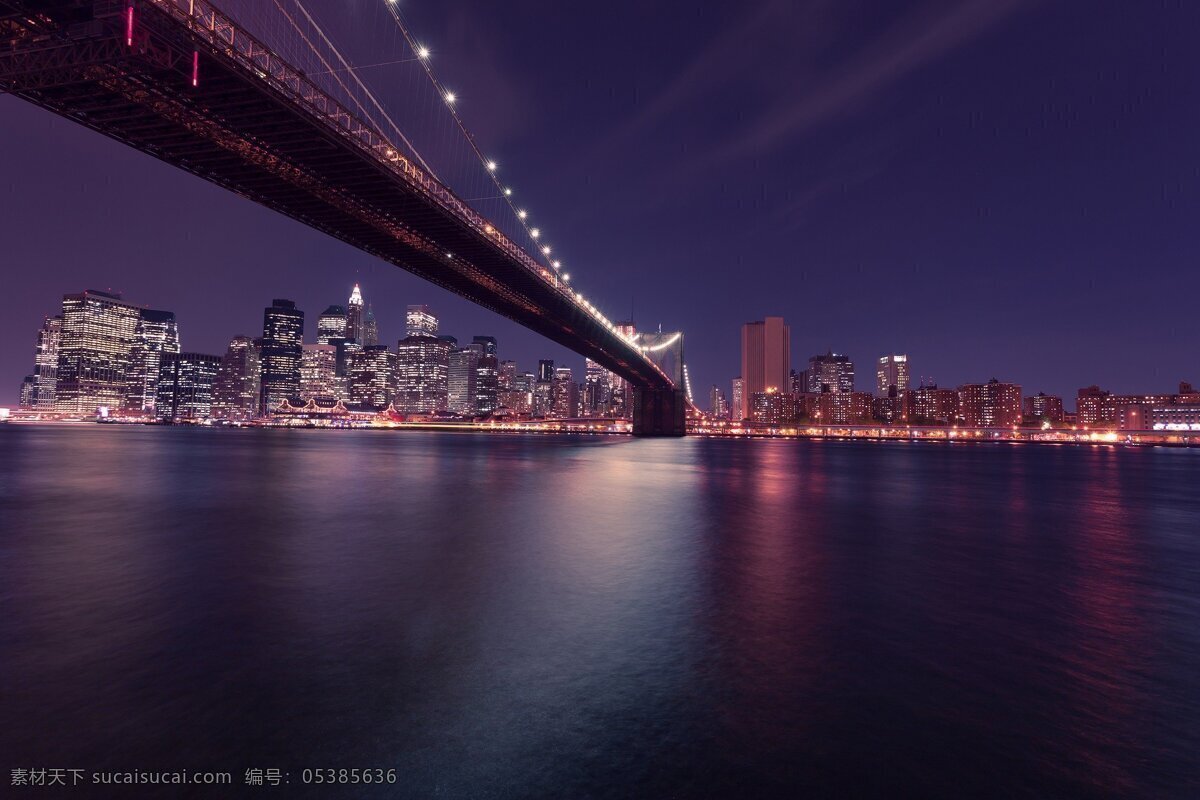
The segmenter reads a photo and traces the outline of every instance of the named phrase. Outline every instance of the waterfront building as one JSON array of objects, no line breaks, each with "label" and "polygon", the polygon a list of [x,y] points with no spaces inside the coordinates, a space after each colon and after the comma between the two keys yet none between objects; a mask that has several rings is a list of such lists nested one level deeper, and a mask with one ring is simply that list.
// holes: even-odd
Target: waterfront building
[{"label": "waterfront building", "polygon": [[22,410],[33,410],[36,406],[37,380],[36,376],[31,374],[24,377],[21,384],[18,402],[18,408]]},{"label": "waterfront building", "polygon": [[35,356],[34,376],[35,380],[32,408],[47,411],[53,411],[55,406],[57,374],[62,324],[62,316],[45,317],[38,334]]},{"label": "waterfront building", "polygon": [[131,412],[154,415],[156,406],[156,388],[160,373],[161,354],[166,353],[180,353],[180,345],[176,319],[173,312],[147,309],[141,309],[130,359],[130,367],[124,409]]},{"label": "waterfront building", "polygon": [[764,392],[755,392],[750,395],[750,420],[755,424],[776,427],[787,424],[793,424],[796,420],[797,416],[795,399],[792,393],[775,389],[770,389]]},{"label": "waterfront building", "polygon": [[1022,402],[1021,386],[1013,384],[1003,383],[994,378],[984,384],[968,384],[959,387],[959,417],[964,425],[970,427],[1006,427],[1021,424]]},{"label": "waterfront building", "polygon": [[875,420],[891,424],[902,424],[908,422],[911,416],[914,393],[910,390],[899,390],[894,384],[889,386],[887,394],[873,398],[873,416]]},{"label": "waterfront building", "polygon": [[762,321],[743,324],[741,340],[741,374],[744,397],[770,390],[785,392],[790,388],[790,329],[781,317],[767,317]]},{"label": "waterfront building", "polygon": [[729,415],[725,397],[720,388],[715,384],[710,388],[709,399],[709,406],[710,412],[714,417],[721,418],[725,418]]},{"label": "waterfront building", "polygon": [[218,367],[213,389],[212,415],[214,419],[238,422],[248,421],[257,415],[261,400],[261,340],[246,336],[234,336]]},{"label": "waterfront building", "polygon": [[214,385],[222,358],[215,355],[179,352],[162,352],[159,361],[160,365],[156,388],[155,416],[164,421],[203,421],[211,418],[214,398]]},{"label": "waterfront building", "polygon": [[366,334],[365,313],[363,299],[359,284],[355,283],[347,305],[346,332],[346,338],[353,339],[360,343],[365,343]]},{"label": "waterfront building", "polygon": [[351,403],[360,407],[378,410],[386,409],[393,401],[397,392],[397,356],[385,345],[363,346],[361,351],[349,353],[347,357],[347,393]]},{"label": "waterfront building", "polygon": [[1037,395],[1026,397],[1024,401],[1024,416],[1038,418],[1054,423],[1063,423],[1065,415],[1063,399],[1058,396],[1047,395],[1039,392]]},{"label": "waterfront building", "polygon": [[[906,354],[892,354],[879,357],[877,365],[876,395],[881,398],[900,396],[909,389],[909,366]],[[895,395],[889,393],[893,388],[897,391]]]},{"label": "waterfront building", "polygon": [[533,392],[533,415],[540,417],[547,417],[553,415],[553,386],[555,369],[553,360],[539,360],[537,374]]},{"label": "waterfront building", "polygon": [[735,422],[739,422],[748,417],[745,399],[745,382],[741,376],[732,379],[731,386],[731,420]]},{"label": "waterfront building", "polygon": [[862,424],[870,421],[873,410],[873,395],[867,392],[844,391],[813,393],[817,399],[816,421],[822,424]]},{"label": "waterfront building", "polygon": [[346,396],[343,378],[336,375],[337,357],[337,346],[333,344],[304,344],[302,348],[300,374],[299,398],[306,402],[311,399],[321,403],[332,403]]},{"label": "waterfront building", "polygon": [[[409,414],[432,414],[448,408],[448,374],[451,345],[448,341],[423,332],[411,333],[397,344],[397,359],[398,390],[396,400],[396,409]],[[410,331],[423,329],[410,327]]]},{"label": "waterfront building", "polygon": [[806,372],[807,382],[807,391],[815,393],[830,393],[853,392],[855,379],[854,365],[848,356],[834,353],[831,349],[827,354],[812,356],[809,360],[809,366]]},{"label": "waterfront building", "polygon": [[1097,386],[1090,386],[1079,390],[1077,398],[1077,420],[1080,425],[1107,427],[1120,427],[1122,423],[1122,416],[1129,408],[1139,406],[1156,406],[1163,407],[1200,401],[1200,396],[1195,395],[1189,384],[1181,384],[1179,394],[1118,395],[1102,390]]},{"label": "waterfront building", "polygon": [[141,309],[121,299],[121,295],[89,289],[81,293],[64,295],[56,377],[55,410],[64,413],[86,415],[94,414],[99,408],[118,409],[123,406],[128,384],[132,353],[136,339]]},{"label": "waterfront building", "polygon": [[558,419],[578,417],[579,393],[579,387],[574,380],[571,367],[561,366],[555,369],[551,387],[551,407],[550,416]]},{"label": "waterfront building", "polygon": [[484,415],[493,413],[499,406],[498,392],[499,366],[497,355],[497,340],[490,336],[475,336],[471,346],[477,353],[474,403],[475,413]]},{"label": "waterfront building", "polygon": [[261,362],[262,377],[261,381],[262,409],[266,410],[285,400],[298,399],[300,388],[300,371],[302,352],[304,321],[304,313],[298,309],[293,301],[285,299],[275,299],[270,307],[264,310]]},{"label": "waterfront building", "polygon": [[438,321],[428,305],[408,305],[406,313],[406,337],[420,336],[437,337]]},{"label": "waterfront building", "polygon": [[347,310],[345,306],[337,305],[330,305],[317,319],[317,343],[324,345],[334,344],[334,340],[342,340],[349,338],[347,334]]},{"label": "waterfront building", "polygon": [[959,419],[959,396],[956,390],[948,388],[940,388],[935,384],[930,385],[922,385],[913,391],[912,406],[910,421],[920,425],[951,425]]},{"label": "waterfront building", "polygon": [[1138,404],[1127,407],[1121,417],[1120,426],[1121,430],[1151,431],[1171,431],[1200,432],[1200,403],[1192,404]]},{"label": "waterfront building", "polygon": [[448,410],[456,414],[471,416],[475,414],[477,370],[481,348],[469,347],[455,349],[449,353],[448,374]]}]

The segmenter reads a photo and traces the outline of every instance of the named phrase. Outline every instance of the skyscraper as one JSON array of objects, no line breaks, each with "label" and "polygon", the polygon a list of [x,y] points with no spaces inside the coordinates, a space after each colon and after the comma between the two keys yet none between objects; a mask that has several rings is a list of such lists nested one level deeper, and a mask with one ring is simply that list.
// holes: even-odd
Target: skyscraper
[{"label": "skyscraper", "polygon": [[304,321],[304,315],[291,300],[275,299],[272,305],[264,310],[264,318],[261,357],[262,380],[261,387],[263,412],[268,411],[284,400],[298,399],[300,387],[300,370]]},{"label": "skyscraper", "polygon": [[59,350],[62,328],[62,316],[45,317],[38,335],[35,358],[33,398],[31,407],[41,410],[51,411],[55,408],[56,388]]},{"label": "skyscraper", "polygon": [[770,390],[788,391],[790,387],[790,329],[781,317],[767,317],[762,321],[746,323],[742,328],[742,366],[741,377],[744,383],[743,388],[744,397]]},{"label": "skyscraper", "polygon": [[81,293],[64,295],[56,383],[55,409],[60,412],[91,415],[100,407],[119,409],[123,404],[128,382],[132,352],[136,337],[140,308],[121,299],[120,295],[94,290],[87,290]]},{"label": "skyscraper", "polygon": [[361,344],[365,344],[365,321],[363,300],[360,287],[356,282],[353,288],[347,306],[346,329],[346,338],[354,339]]},{"label": "skyscraper", "polygon": [[412,414],[430,414],[446,410],[448,406],[448,371],[451,342],[428,334],[414,333],[399,341],[397,349],[398,389],[396,403],[398,410]]},{"label": "skyscraper", "polygon": [[347,392],[352,403],[361,406],[378,410],[384,409],[393,403],[396,393],[396,354],[390,351],[386,345],[365,346],[362,351],[348,354],[347,361]]},{"label": "skyscraper", "polygon": [[609,382],[612,373],[591,359],[585,359],[585,374],[581,404],[581,415],[586,416],[608,416],[611,401],[611,388]]},{"label": "skyscraper", "polygon": [[731,419],[735,422],[739,422],[744,419],[748,418],[748,411],[745,400],[744,381],[740,376],[733,379],[731,383]]},{"label": "skyscraper", "polygon": [[248,336],[234,336],[218,367],[213,389],[213,418],[240,422],[250,420],[258,414],[261,400],[261,341]]},{"label": "skyscraper", "polygon": [[406,336],[437,336],[438,320],[427,305],[408,305],[406,315]]},{"label": "skyscraper", "polygon": [[880,397],[889,397],[889,391],[893,386],[898,394],[905,392],[909,386],[909,367],[906,354],[892,354],[879,357],[877,367],[877,377],[876,394]]},{"label": "skyscraper", "polygon": [[349,338],[347,334],[347,310],[345,306],[337,305],[331,305],[318,317],[317,326],[317,344],[334,344],[333,340]]},{"label": "skyscraper", "polygon": [[363,328],[363,344],[368,347],[375,346],[379,344],[378,324],[375,316],[372,307],[368,304],[364,317]]},{"label": "skyscraper", "polygon": [[449,353],[448,374],[448,409],[456,414],[471,415],[475,414],[477,370],[481,347],[469,347],[454,349]]},{"label": "skyscraper", "polygon": [[553,360],[539,360],[537,375],[533,390],[533,415],[538,416],[551,416],[553,412],[553,394],[552,390],[555,370]]},{"label": "skyscraper", "polygon": [[21,385],[18,402],[18,408],[25,410],[31,410],[35,408],[36,402],[37,380],[35,375],[28,375],[23,378]]},{"label": "skyscraper", "polygon": [[209,419],[212,415],[213,396],[215,380],[222,358],[218,356],[194,353],[162,352],[159,359],[159,374],[156,383],[156,395],[155,416],[165,421],[199,421]]},{"label": "skyscraper", "polygon": [[711,386],[709,398],[710,413],[715,417],[720,418],[724,418],[728,416],[728,410],[724,394],[720,388],[715,384]]},{"label": "skyscraper", "polygon": [[[608,414],[618,418],[630,418],[632,414],[632,391],[625,379],[615,373],[609,372],[608,377],[610,399]],[[614,331],[627,340],[633,341],[637,333],[635,323],[631,321],[624,321],[614,324]]]},{"label": "skyscraper", "polygon": [[479,353],[476,365],[475,398],[475,411],[479,414],[491,414],[499,407],[498,388],[499,366],[497,356],[497,343],[495,338],[490,336],[475,336],[471,345]]},{"label": "skyscraper", "polygon": [[552,385],[551,416],[558,418],[570,418],[578,416],[579,394],[579,389],[573,378],[572,370],[568,367],[563,366],[555,369]]},{"label": "skyscraper", "polygon": [[147,309],[141,309],[132,351],[127,390],[124,408],[130,412],[154,414],[156,405],[156,389],[160,373],[159,369],[162,353],[180,353],[180,345],[176,320],[173,312]]},{"label": "skyscraper", "polygon": [[299,398],[306,402],[311,399],[326,404],[345,398],[344,380],[336,375],[337,346],[332,344],[303,344],[301,359]]},{"label": "skyscraper", "polygon": [[854,365],[848,356],[834,353],[830,350],[826,355],[813,355],[809,361],[809,367],[806,372],[808,383],[807,391],[814,393],[837,393],[854,391]]}]

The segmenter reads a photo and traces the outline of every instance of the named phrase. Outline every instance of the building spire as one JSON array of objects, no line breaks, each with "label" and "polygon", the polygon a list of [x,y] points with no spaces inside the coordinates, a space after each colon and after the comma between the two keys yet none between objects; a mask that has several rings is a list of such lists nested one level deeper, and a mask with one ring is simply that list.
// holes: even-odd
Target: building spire
[{"label": "building spire", "polygon": [[363,304],[363,300],[359,284],[355,282],[349,301],[349,305],[362,306]]}]

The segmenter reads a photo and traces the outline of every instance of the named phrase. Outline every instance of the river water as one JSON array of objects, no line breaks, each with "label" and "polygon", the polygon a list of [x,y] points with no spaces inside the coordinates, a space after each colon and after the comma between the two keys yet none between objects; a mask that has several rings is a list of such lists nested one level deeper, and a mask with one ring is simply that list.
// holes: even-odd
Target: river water
[{"label": "river water", "polygon": [[[80,786],[62,796],[575,798],[592,797],[1200,797],[1200,450],[1071,446],[569,437],[409,432],[0,425],[0,796],[7,796],[13,769],[229,771],[235,784],[224,789]],[[395,785],[306,785],[326,769],[395,769]],[[277,769],[286,788],[244,785],[251,769]]]}]

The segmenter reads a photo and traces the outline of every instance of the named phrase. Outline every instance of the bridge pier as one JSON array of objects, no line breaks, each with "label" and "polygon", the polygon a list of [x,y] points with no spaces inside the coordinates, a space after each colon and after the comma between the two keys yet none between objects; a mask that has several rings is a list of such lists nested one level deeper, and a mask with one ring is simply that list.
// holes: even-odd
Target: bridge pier
[{"label": "bridge pier", "polygon": [[686,399],[683,391],[676,389],[648,389],[634,388],[633,409],[633,435],[642,437],[657,436],[683,436],[686,432]]}]

